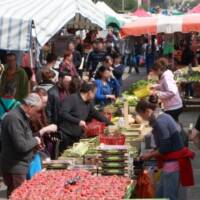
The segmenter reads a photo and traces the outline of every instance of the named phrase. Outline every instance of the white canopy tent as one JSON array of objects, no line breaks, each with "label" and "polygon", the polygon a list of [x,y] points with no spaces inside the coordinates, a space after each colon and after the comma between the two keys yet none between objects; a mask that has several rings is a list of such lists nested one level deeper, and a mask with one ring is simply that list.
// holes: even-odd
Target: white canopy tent
[{"label": "white canopy tent", "polygon": [[42,46],[51,38],[63,27],[67,24],[73,28],[88,29],[90,28],[95,29],[106,29],[104,14],[99,11],[94,3],[90,0],[24,0],[0,0],[0,49],[13,50],[27,50],[31,48],[31,43],[32,35],[35,36],[40,46]]},{"label": "white canopy tent", "polygon": [[112,16],[119,18],[119,20],[124,20],[124,18],[122,17],[116,12],[111,8],[104,2],[100,1],[99,0],[96,4],[97,7],[103,12],[104,12],[104,14]]},{"label": "white canopy tent", "polygon": [[[123,17],[123,16],[116,12],[111,8],[104,2],[100,1],[99,0],[96,4],[96,5],[101,12],[104,13],[105,16],[108,20],[110,16],[111,17],[112,17],[107,23],[111,22],[112,24],[112,22],[115,23],[120,26],[119,28],[125,23],[127,23],[131,21],[127,19]],[[109,25],[108,23],[107,25]]]}]

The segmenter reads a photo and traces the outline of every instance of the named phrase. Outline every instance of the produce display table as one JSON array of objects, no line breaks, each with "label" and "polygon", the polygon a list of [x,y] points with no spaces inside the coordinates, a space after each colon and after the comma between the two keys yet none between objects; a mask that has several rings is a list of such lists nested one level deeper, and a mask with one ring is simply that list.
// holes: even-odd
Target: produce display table
[{"label": "produce display table", "polygon": [[200,98],[191,98],[193,99],[184,98],[183,100],[184,108],[185,106],[184,110],[187,111],[191,110],[192,109],[200,108]]},{"label": "produce display table", "polygon": [[[118,129],[112,133],[113,127],[108,127],[108,133],[99,133],[99,136],[91,138],[81,139],[80,141],[64,151],[57,161],[52,161],[44,162],[43,165],[46,169],[51,170],[36,175],[31,181],[25,183],[17,190],[13,194],[11,200],[18,200],[17,197],[21,200],[29,199],[30,200],[35,200],[34,197],[38,196],[39,192],[43,193],[38,200],[43,200],[45,195],[50,197],[45,199],[52,200],[55,194],[59,200],[76,199],[88,199],[110,199],[114,200],[123,199],[130,199],[132,196],[136,182],[130,179],[134,177],[134,159],[138,159],[141,151],[141,144],[144,140],[145,135],[151,131],[150,127],[145,123],[143,123],[140,117],[135,114],[135,106],[141,97],[143,98],[149,95],[149,81],[139,81],[131,86],[130,91],[123,94],[123,98],[118,100],[115,105],[108,106],[104,109],[103,113],[111,118]],[[52,188],[55,188],[54,193],[51,192]],[[75,178],[75,183],[71,185],[69,182],[74,182]],[[103,149],[100,143],[104,143]],[[58,169],[68,169],[63,171]],[[119,126],[121,122],[122,127]],[[106,142],[113,142],[111,144]],[[119,144],[114,142],[119,142]]]},{"label": "produce display table", "polygon": [[33,177],[33,179],[24,183],[17,189],[11,194],[10,200],[72,200],[84,200],[88,199],[93,200],[99,199],[100,200],[117,200],[122,199],[127,197],[130,198],[131,196],[131,190],[134,186],[128,186],[133,183],[129,178],[120,176],[99,176],[99,177],[91,175],[92,174],[88,172],[83,170],[63,170],[59,171],[49,171],[40,173]]}]

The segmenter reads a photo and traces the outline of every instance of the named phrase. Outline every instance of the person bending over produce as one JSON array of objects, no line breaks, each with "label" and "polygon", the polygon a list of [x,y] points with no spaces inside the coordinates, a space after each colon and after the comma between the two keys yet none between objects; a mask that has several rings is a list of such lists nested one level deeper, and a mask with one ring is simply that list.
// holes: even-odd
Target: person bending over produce
[{"label": "person bending over produce", "polygon": [[31,159],[33,158],[33,150],[40,145],[41,145],[41,141],[40,137],[49,132],[57,132],[57,126],[51,125],[44,127],[37,132],[34,137],[30,127],[30,120],[34,120],[38,118],[38,114],[42,107],[42,101],[40,97],[36,94],[31,93],[25,98],[20,106],[14,110],[10,111],[3,120],[2,125],[2,146],[1,163],[1,167],[4,183],[8,187],[7,192],[8,198],[11,193],[25,181]]},{"label": "person bending over produce", "polygon": [[80,93],[79,92],[71,95],[71,96],[65,98],[61,106],[60,112],[59,129],[59,133],[61,133],[61,136],[62,140],[60,146],[60,152],[62,152],[69,146],[73,145],[73,143],[77,142],[83,136],[84,132],[87,128],[86,121],[90,118],[94,118],[100,121],[105,123],[107,125],[112,124],[109,120],[97,112],[94,107],[93,101],[95,97],[96,91],[96,87],[94,83],[88,82],[90,83],[84,82],[83,82],[81,86]]},{"label": "person bending over produce", "polygon": [[153,86],[153,88],[156,90],[152,93],[157,94],[163,105],[165,112],[170,115],[178,122],[179,118],[180,113],[181,115],[183,105],[176,82],[174,78],[174,75],[172,71],[168,69],[168,63],[167,59],[163,58],[157,60],[154,66],[153,71],[155,74],[159,76],[159,84]]},{"label": "person bending over produce", "polygon": [[194,183],[192,168],[191,164],[190,159],[194,157],[194,153],[190,151],[187,147],[184,147],[177,124],[173,118],[169,115],[158,110],[156,105],[144,100],[141,100],[136,107],[136,110],[144,120],[149,121],[152,128],[152,134],[153,134],[156,146],[156,149],[143,154],[141,157],[142,160],[148,160],[152,158],[156,158],[158,162],[158,167],[162,169],[162,173],[159,185],[157,189],[156,198],[168,198],[171,200],[177,200],[178,198],[179,187],[181,183],[183,187],[184,186],[192,186]]}]

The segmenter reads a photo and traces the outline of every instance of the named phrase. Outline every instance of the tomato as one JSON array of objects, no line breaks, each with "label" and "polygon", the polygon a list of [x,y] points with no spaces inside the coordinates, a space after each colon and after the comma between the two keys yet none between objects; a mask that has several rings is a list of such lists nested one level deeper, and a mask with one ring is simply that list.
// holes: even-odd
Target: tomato
[{"label": "tomato", "polygon": [[[92,176],[89,172],[82,170],[63,170],[59,171],[48,171],[37,174],[32,180],[24,182],[19,188],[15,190],[11,196],[10,200],[69,200],[73,199],[74,200],[89,200],[87,199],[94,200],[118,200],[123,198],[126,189],[128,184],[130,183],[130,179],[125,177],[113,176]],[[73,179],[79,177],[75,185],[66,184],[68,180]]]}]

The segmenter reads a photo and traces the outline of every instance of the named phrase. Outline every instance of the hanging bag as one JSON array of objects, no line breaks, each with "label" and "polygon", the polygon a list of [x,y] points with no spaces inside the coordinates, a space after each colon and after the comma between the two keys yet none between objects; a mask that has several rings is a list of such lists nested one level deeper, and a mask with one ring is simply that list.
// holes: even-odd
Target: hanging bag
[{"label": "hanging bag", "polygon": [[27,179],[30,180],[35,174],[40,172],[42,170],[42,166],[41,157],[38,151],[36,154],[35,152],[35,154],[29,166],[29,167],[27,175]]}]

